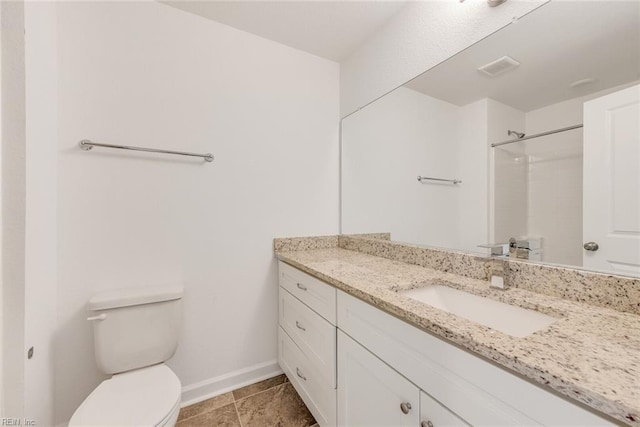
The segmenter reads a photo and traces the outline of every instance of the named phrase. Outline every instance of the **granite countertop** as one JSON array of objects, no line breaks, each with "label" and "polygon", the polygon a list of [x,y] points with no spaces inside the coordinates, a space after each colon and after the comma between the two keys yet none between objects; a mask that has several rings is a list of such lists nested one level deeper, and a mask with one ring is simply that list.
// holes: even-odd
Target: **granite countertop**
[{"label": "granite countertop", "polygon": [[[312,275],[411,324],[493,361],[531,380],[587,405],[629,425],[640,426],[640,316],[585,304],[516,288],[502,290],[490,288],[488,282],[340,248],[331,248],[281,252],[276,252],[279,259]],[[447,284],[453,287],[514,305],[536,310],[558,318],[551,326],[523,338],[508,335],[403,296],[396,291],[421,287],[432,281]]]}]

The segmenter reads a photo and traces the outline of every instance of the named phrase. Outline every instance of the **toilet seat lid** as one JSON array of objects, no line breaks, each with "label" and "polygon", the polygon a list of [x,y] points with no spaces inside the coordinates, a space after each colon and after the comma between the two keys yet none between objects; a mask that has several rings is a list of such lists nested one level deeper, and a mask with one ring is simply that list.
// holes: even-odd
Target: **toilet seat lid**
[{"label": "toilet seat lid", "polygon": [[181,384],[176,375],[164,364],[153,366],[115,375],[110,379],[103,381],[85,400],[75,412],[68,426],[158,426],[180,402],[181,390]]}]

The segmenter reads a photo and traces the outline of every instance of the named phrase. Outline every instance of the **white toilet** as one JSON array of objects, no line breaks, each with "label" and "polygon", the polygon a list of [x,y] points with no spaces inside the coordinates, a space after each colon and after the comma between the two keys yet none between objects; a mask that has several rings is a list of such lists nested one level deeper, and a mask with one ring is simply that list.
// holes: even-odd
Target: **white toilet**
[{"label": "white toilet", "polygon": [[172,357],[177,347],[182,311],[183,288],[179,286],[130,289],[106,292],[96,295],[88,302],[88,309],[94,313],[88,319],[94,323],[95,356],[98,367],[102,372],[114,375],[109,379],[105,380],[89,395],[75,412],[68,426],[174,426],[180,410],[181,398],[181,384],[177,376],[164,362]]}]

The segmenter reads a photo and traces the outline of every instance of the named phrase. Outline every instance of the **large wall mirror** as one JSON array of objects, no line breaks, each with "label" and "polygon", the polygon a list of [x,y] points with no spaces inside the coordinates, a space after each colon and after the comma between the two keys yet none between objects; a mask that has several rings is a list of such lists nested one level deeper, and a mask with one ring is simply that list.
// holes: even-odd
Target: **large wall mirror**
[{"label": "large wall mirror", "polygon": [[567,265],[640,277],[640,1],[555,2],[551,1],[346,118],[342,121],[342,234],[390,231],[393,240],[491,255],[516,257],[538,262]]}]

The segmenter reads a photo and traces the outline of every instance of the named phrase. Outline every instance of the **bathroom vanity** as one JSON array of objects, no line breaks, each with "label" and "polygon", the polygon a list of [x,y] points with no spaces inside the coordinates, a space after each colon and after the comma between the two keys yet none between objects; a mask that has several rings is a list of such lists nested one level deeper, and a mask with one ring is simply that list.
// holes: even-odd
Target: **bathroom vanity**
[{"label": "bathroom vanity", "polygon": [[[640,155],[639,4],[632,2],[585,2],[577,15],[574,3],[551,1],[342,119],[341,123],[340,236],[275,240],[280,288],[279,363],[321,425],[359,426],[526,425],[590,425],[625,424],[640,426],[640,220]],[[379,235],[361,235],[376,230],[390,231]]]},{"label": "bathroom vanity", "polygon": [[[603,425],[622,424],[639,425],[638,380],[637,362],[640,358],[640,330],[638,316],[515,288],[497,290],[490,288],[488,282],[400,261],[335,246],[315,249],[276,251],[279,261],[279,363],[320,425],[358,426],[371,425],[435,427],[445,425]],[[434,284],[542,315],[551,320],[522,335],[518,332],[506,333],[460,315],[412,298],[410,290],[428,287]]]}]

